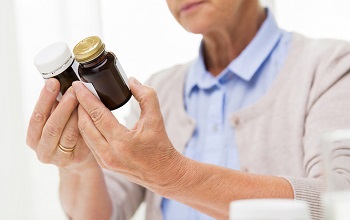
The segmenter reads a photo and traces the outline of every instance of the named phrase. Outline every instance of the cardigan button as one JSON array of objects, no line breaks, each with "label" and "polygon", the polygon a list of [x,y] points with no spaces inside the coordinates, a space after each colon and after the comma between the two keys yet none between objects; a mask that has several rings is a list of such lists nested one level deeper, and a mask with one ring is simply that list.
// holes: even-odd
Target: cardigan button
[{"label": "cardigan button", "polygon": [[240,125],[240,118],[237,116],[233,116],[230,118],[230,122],[231,126],[236,127]]},{"label": "cardigan button", "polygon": [[234,125],[237,126],[240,124],[240,119],[239,118],[235,118],[234,121]]},{"label": "cardigan button", "polygon": [[189,125],[194,125],[195,123],[193,119],[188,119],[187,122]]}]

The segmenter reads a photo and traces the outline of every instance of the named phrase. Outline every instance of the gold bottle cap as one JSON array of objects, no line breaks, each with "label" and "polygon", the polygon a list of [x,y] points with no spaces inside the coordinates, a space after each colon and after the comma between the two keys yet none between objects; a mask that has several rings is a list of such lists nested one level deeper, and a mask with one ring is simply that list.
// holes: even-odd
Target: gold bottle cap
[{"label": "gold bottle cap", "polygon": [[75,59],[79,62],[85,63],[90,61],[94,59],[100,55],[105,49],[105,45],[98,36],[91,36],[87,38],[86,38],[81,41],[74,47],[73,52],[75,56]]}]

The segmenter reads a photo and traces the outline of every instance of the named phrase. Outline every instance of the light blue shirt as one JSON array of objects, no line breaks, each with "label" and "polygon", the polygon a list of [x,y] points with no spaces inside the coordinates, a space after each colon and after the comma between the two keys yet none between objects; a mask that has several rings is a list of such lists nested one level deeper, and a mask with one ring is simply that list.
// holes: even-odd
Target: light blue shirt
[{"label": "light blue shirt", "polygon": [[[206,70],[201,49],[199,56],[190,68],[187,77],[185,87],[184,96],[186,111],[196,122],[196,126],[195,131],[184,151],[184,155],[190,158],[201,162],[213,164],[238,170],[240,169],[234,129],[231,125],[229,119],[231,115],[239,110],[255,103],[267,92],[280,70],[286,58],[291,40],[291,33],[279,29],[272,14],[267,9],[267,17],[254,38],[238,57],[231,62],[216,78]],[[211,220],[212,218],[192,208],[175,201],[164,198],[162,202],[162,209],[164,220]]]}]

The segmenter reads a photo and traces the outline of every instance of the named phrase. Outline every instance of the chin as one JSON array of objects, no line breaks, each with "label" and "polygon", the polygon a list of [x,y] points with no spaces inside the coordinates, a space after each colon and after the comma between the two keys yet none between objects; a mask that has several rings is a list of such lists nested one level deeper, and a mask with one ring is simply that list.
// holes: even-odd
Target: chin
[{"label": "chin", "polygon": [[196,22],[197,21],[193,21],[189,22],[182,22],[181,24],[184,29],[189,32],[196,34],[203,34],[207,33],[210,29],[210,25],[207,24],[200,21]]},{"label": "chin", "polygon": [[185,30],[191,33],[196,34],[202,34],[203,36],[203,31],[200,29],[193,29],[185,28]]}]

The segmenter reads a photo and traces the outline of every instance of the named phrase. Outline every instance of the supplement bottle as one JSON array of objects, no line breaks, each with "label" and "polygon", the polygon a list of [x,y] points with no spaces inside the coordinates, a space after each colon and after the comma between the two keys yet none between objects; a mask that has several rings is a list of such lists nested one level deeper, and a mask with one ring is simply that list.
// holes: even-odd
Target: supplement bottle
[{"label": "supplement bottle", "polygon": [[128,80],[118,60],[114,54],[105,50],[105,45],[98,36],[91,36],[81,41],[74,47],[73,52],[77,61],[79,62],[78,72],[80,77],[83,82],[92,83],[100,99],[106,107],[112,110],[119,108],[129,101],[132,95],[128,85]]},{"label": "supplement bottle", "polygon": [[44,79],[52,78],[56,78],[60,83],[60,91],[63,96],[64,92],[71,86],[73,81],[79,81],[78,76],[72,67],[74,63],[74,59],[67,44],[63,42],[57,42],[45,48],[37,54],[34,60],[35,65],[38,70],[41,74]]}]

